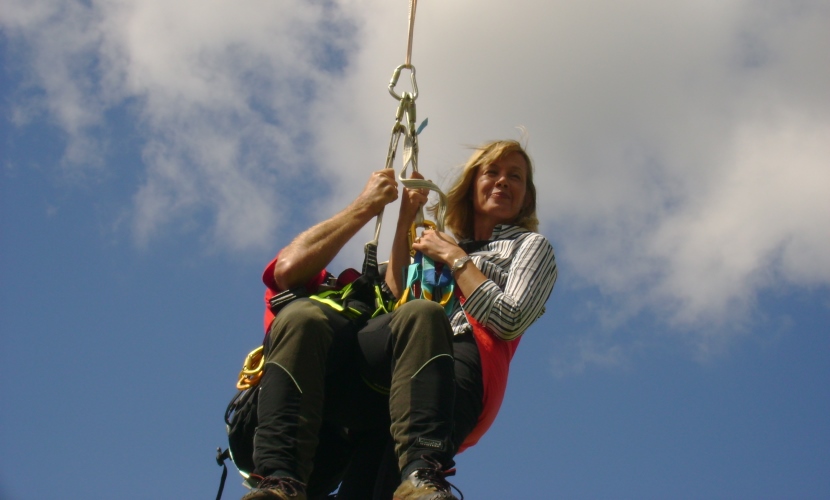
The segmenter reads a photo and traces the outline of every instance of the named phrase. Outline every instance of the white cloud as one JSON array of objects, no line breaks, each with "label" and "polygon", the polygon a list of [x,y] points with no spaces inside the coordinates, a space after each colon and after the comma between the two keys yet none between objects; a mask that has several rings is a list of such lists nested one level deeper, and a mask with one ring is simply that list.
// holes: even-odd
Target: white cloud
[{"label": "white cloud", "polygon": [[[339,71],[337,54],[351,44],[352,23],[334,4],[296,1],[268,2],[105,0],[87,2],[64,0],[12,1],[4,9],[3,26],[28,55],[30,83],[44,92],[43,107],[68,135],[65,162],[77,167],[100,163],[103,152],[100,136],[106,125],[105,111],[127,104],[133,110],[144,138],[145,181],[136,193],[134,222],[138,241],[147,242],[158,230],[202,212],[212,213],[211,240],[224,247],[239,249],[270,244],[283,213],[292,214],[279,186],[304,173],[300,169],[313,162],[313,154],[301,149],[310,131],[307,109],[321,81]],[[21,102],[15,111],[17,117],[31,116],[31,101]]]},{"label": "white cloud", "polygon": [[[419,119],[431,118],[421,140],[421,170],[439,182],[468,155],[463,146],[498,137],[518,137],[517,124],[528,127],[540,188],[541,218],[570,280],[558,286],[594,286],[608,298],[614,325],[645,310],[683,330],[742,321],[759,292],[777,284],[826,287],[830,281],[828,149],[830,129],[830,4],[827,0],[630,2],[516,0],[508,6],[462,0],[421,3],[416,20],[413,58],[420,88]],[[214,212],[213,237],[229,249],[272,244],[281,220],[269,209],[290,180],[309,174],[328,179],[334,196],[315,203],[325,215],[357,193],[369,172],[383,166],[396,104],[385,89],[393,68],[404,61],[407,5],[371,0],[333,2],[103,1],[89,3],[14,0],[2,19],[6,30],[31,48],[33,80],[45,90],[49,112],[70,134],[69,159],[84,158],[86,130],[102,122],[104,109],[131,100],[145,128],[146,180],[136,194],[136,233],[148,242],[163,224],[206,209]],[[370,232],[366,229],[343,262],[353,264]],[[88,60],[99,61],[92,73],[82,68]],[[387,210],[386,237],[396,208]]]},{"label": "white cloud", "polygon": [[[25,76],[46,94],[39,102],[51,119],[70,136],[65,157],[71,162],[81,162],[97,164],[98,145],[82,132],[102,122],[103,104],[98,96],[98,88],[95,76],[86,73],[92,64],[100,38],[94,13],[74,2],[33,2],[11,1],[3,5],[2,21],[5,31],[17,41],[24,40],[23,46],[30,65]],[[29,103],[23,103],[14,110],[18,122],[28,122],[38,114]]]},{"label": "white cloud", "polygon": [[683,322],[695,321],[702,314],[715,315],[719,318],[735,313],[735,305],[744,308],[750,305],[756,290],[779,283],[818,285],[830,282],[830,229],[830,141],[830,124],[813,122],[795,117],[782,117],[771,124],[752,123],[736,130],[732,151],[722,160],[729,165],[717,183],[683,206],[683,210],[668,216],[648,243],[648,249],[667,261],[666,272],[656,292],[679,302],[674,318]]}]

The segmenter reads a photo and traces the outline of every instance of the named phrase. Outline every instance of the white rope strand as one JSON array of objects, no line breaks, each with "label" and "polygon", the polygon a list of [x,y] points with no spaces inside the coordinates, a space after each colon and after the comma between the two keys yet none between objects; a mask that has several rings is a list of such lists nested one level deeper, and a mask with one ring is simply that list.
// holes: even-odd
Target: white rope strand
[{"label": "white rope strand", "polygon": [[413,41],[414,27],[415,15],[417,4],[417,0],[410,0],[410,10],[408,22],[408,41],[406,57],[405,64],[408,68],[411,64],[411,57]]}]

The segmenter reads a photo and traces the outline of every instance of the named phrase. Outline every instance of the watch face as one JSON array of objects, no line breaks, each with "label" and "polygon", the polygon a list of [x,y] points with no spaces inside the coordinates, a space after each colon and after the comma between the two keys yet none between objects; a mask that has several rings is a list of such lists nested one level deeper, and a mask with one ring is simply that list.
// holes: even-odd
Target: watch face
[{"label": "watch face", "polygon": [[455,272],[459,270],[465,266],[467,262],[471,260],[471,256],[466,256],[455,260],[452,266],[451,267],[451,272]]}]

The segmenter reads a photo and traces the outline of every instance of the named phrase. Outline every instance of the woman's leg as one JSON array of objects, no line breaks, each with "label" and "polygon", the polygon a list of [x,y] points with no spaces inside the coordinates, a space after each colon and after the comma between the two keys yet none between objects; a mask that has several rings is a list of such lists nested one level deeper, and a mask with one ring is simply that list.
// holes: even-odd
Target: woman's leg
[{"label": "woman's leg", "polygon": [[[476,425],[483,408],[483,387],[480,358],[478,348],[472,335],[457,335],[453,337],[454,367],[456,386],[454,413],[454,423],[452,436],[453,450],[458,450],[463,442]],[[389,500],[400,483],[400,473],[394,450],[393,441],[389,437],[387,450],[382,460],[373,496],[374,500]]]},{"label": "woman's leg", "polygon": [[405,476],[417,468],[430,467],[425,458],[449,467],[453,464],[452,426],[455,389],[453,370],[452,330],[443,308],[438,304],[424,299],[406,303],[390,314],[386,325],[369,324],[358,332],[358,341],[363,357],[363,375],[368,383],[380,389],[389,389],[389,412],[391,419],[391,432],[400,469]]}]

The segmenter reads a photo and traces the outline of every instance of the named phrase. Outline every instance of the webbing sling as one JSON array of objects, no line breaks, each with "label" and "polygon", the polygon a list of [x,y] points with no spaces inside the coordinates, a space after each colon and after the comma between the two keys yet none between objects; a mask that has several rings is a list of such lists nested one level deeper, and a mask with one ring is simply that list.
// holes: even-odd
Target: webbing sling
[{"label": "webbing sling", "polygon": [[444,265],[437,267],[432,259],[417,251],[412,262],[405,271],[405,279],[406,287],[403,292],[395,307],[412,300],[423,299],[438,302],[443,308],[448,316],[453,310],[457,301],[455,290],[455,283],[449,267]]}]

